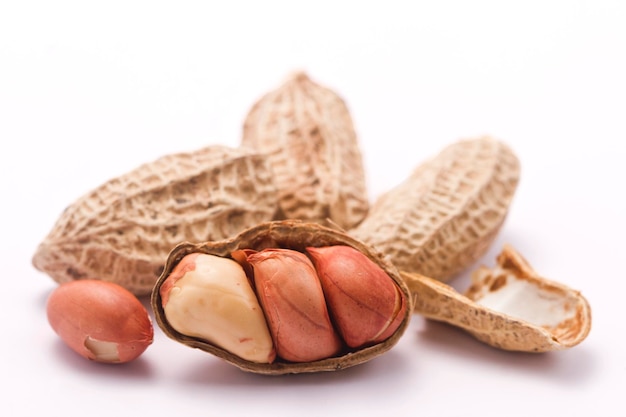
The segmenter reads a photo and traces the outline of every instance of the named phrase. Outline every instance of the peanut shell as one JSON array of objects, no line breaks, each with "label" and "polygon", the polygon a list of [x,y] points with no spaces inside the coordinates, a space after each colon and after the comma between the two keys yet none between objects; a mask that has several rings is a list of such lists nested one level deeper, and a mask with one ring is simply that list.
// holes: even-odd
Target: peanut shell
[{"label": "peanut shell", "polygon": [[519,179],[520,170],[519,161],[511,149],[503,143],[490,137],[481,137],[476,139],[458,141],[448,146],[433,158],[419,165],[406,180],[377,199],[365,220],[349,233],[388,255],[396,267],[403,271],[421,274],[442,281],[447,281],[476,262],[486,251],[496,236],[505,219]]},{"label": "peanut shell", "polygon": [[[394,346],[407,328],[411,315],[410,295],[407,287],[396,268],[380,253],[361,242],[342,232],[316,224],[294,220],[283,220],[263,223],[248,229],[233,238],[213,242],[195,243],[184,242],[176,246],[167,257],[164,270],[154,286],[151,301],[155,316],[155,321],[167,336],[180,343],[208,352],[245,371],[262,374],[275,375],[282,374],[340,370],[366,362],[384,353]],[[160,291],[160,287],[174,268],[186,255],[199,252],[230,258],[232,253],[241,249],[261,250],[267,248],[279,248],[296,250],[304,253],[307,247],[333,246],[334,245],[346,245],[354,248],[364,254],[384,270],[397,285],[409,305],[404,312],[403,321],[395,332],[386,340],[361,349],[344,351],[335,357],[303,363],[294,363],[277,360],[271,364],[249,362],[202,339],[184,335],[173,329],[164,313]]]},{"label": "peanut shell", "polygon": [[163,267],[164,261],[172,247],[182,241],[219,240],[233,235],[248,227],[273,218],[277,207],[276,190],[264,156],[252,151],[221,146],[211,146],[192,152],[167,155],[107,182],[80,198],[66,209],[37,249],[32,260],[35,267],[48,274],[58,283],[87,278],[99,279],[117,283],[139,296],[149,294]]},{"label": "peanut shell", "polygon": [[481,341],[499,349],[528,352],[543,352],[570,348],[582,342],[591,330],[591,310],[588,302],[581,293],[557,282],[541,277],[532,268],[511,246],[506,245],[497,258],[497,265],[493,268],[482,266],[473,272],[471,286],[463,296],[450,286],[428,277],[415,273],[401,272],[402,276],[406,281],[413,295],[415,312],[433,320],[442,321],[465,330]]},{"label": "peanut shell", "polygon": [[253,105],[244,121],[242,145],[267,153],[278,191],[281,211],[277,218],[298,219],[323,223],[328,219],[345,229],[356,226],[365,216],[369,207],[365,176],[360,148],[349,111],[344,101],[333,91],[315,83],[305,74],[300,72],[295,74],[280,87],[267,93]]}]

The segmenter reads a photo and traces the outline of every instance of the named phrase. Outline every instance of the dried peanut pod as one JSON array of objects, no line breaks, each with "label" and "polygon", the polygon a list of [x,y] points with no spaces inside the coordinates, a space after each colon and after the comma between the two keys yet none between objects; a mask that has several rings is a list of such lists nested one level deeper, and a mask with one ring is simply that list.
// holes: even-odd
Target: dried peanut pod
[{"label": "dried peanut pod", "polygon": [[149,294],[163,267],[164,260],[173,246],[182,241],[196,241],[217,240],[232,236],[244,229],[260,222],[272,219],[277,208],[276,192],[265,157],[255,152],[219,146],[212,146],[188,153],[171,154],[140,166],[124,175],[108,181],[79,199],[66,209],[33,255],[33,265],[60,283],[91,277],[117,283],[137,295]]},{"label": "dried peanut pod", "polygon": [[344,229],[356,226],[366,215],[369,205],[362,156],[349,111],[344,102],[335,92],[312,81],[302,72],[295,74],[281,86],[263,96],[250,110],[244,122],[242,144],[267,153],[279,193],[280,208],[282,212],[278,218],[297,219],[319,222],[329,219]]},{"label": "dried peanut pod", "polygon": [[497,265],[493,268],[481,267],[472,273],[472,284],[464,296],[453,288],[438,281],[416,273],[401,272],[413,295],[415,312],[433,320],[442,321],[463,329],[481,341],[499,349],[529,352],[543,352],[570,348],[582,342],[587,336],[591,328],[591,310],[588,302],[581,293],[562,284],[540,277],[514,248],[507,245],[497,258]]},{"label": "dried peanut pod", "polygon": [[486,251],[494,239],[505,219],[519,179],[520,169],[519,162],[512,150],[500,141],[487,137],[460,141],[447,147],[435,157],[418,166],[405,181],[383,195],[374,203],[369,214],[363,222],[349,233],[388,255],[396,267],[402,271],[418,273],[442,281],[447,281],[477,261]]},{"label": "dried peanut pod", "polygon": [[[263,223],[244,231],[232,238],[214,242],[196,243],[183,242],[175,247],[168,256],[163,272],[157,281],[153,290],[151,301],[157,323],[167,336],[178,342],[210,353],[246,371],[262,374],[281,374],[339,370],[368,361],[386,352],[396,344],[408,326],[411,315],[410,295],[407,287],[396,268],[380,253],[361,242],[342,232],[316,224],[294,220],[283,220]],[[402,320],[394,332],[386,339],[377,343],[356,349],[345,348],[333,357],[305,362],[290,362],[278,357],[271,363],[257,363],[246,360],[204,339],[183,334],[175,330],[168,321],[163,306],[162,294],[160,289],[178,263],[188,255],[195,253],[204,253],[231,259],[234,253],[237,258],[244,253],[249,254],[269,248],[286,249],[306,253],[306,248],[343,245],[354,248],[372,261],[385,272],[395,284],[406,301],[407,308],[402,311]],[[286,303],[288,297],[284,295]]]}]

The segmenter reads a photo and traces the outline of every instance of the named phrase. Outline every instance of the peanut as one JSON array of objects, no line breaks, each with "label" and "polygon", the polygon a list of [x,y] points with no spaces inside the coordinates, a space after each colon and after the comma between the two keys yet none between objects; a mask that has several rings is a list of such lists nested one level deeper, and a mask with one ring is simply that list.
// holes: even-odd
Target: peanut
[{"label": "peanut", "polygon": [[[395,268],[382,255],[344,233],[314,223],[286,220],[264,223],[245,230],[231,239],[200,244],[182,243],[176,246],[169,255],[163,272],[153,289],[152,304],[157,322],[166,335],[181,343],[207,351],[246,371],[267,374],[279,374],[338,370],[367,361],[389,350],[399,339],[405,330],[411,315],[411,302],[406,285]],[[188,258],[205,254],[240,264],[248,275],[248,284],[256,294],[267,322],[277,354],[275,358],[257,362],[242,357],[233,349],[226,348],[215,338],[177,331],[168,308],[172,298],[169,282],[182,271],[200,270],[198,268],[181,266]],[[336,300],[345,300],[345,294],[336,298],[334,293],[353,290],[358,302],[338,307]],[[340,337],[350,325],[358,332],[363,331],[365,337],[356,343],[350,338],[344,339]],[[208,305],[213,304],[207,291],[197,288],[193,291]],[[222,287],[233,287],[231,274],[221,274]],[[325,288],[320,274],[328,275],[337,286]],[[175,309],[181,312],[201,302],[194,302],[189,306],[181,304]],[[337,265],[346,265],[350,267],[345,278]],[[209,319],[205,328],[215,336],[221,337],[218,329],[210,331]],[[227,300],[228,312],[240,308]],[[335,329],[330,317],[336,318],[339,331]],[[176,313],[179,321],[188,313]],[[359,303],[373,299],[363,308]],[[355,289],[361,283],[364,288]]]},{"label": "peanut", "polygon": [[305,74],[300,72],[293,75],[281,87],[267,93],[256,102],[245,118],[241,144],[267,154],[279,196],[280,212],[276,219],[297,219],[320,222],[324,222],[328,219],[343,228],[355,227],[366,215],[369,205],[364,171],[360,148],[349,111],[344,101],[333,91],[314,82]]},{"label": "peanut", "polygon": [[93,277],[117,283],[139,296],[149,294],[163,267],[163,262],[172,247],[182,241],[218,240],[231,236],[248,227],[274,218],[277,206],[276,192],[265,157],[251,151],[220,146],[211,146],[194,152],[167,155],[107,182],[79,199],[65,210],[33,256],[33,263],[36,268],[48,274],[58,283]]},{"label": "peanut", "polygon": [[311,256],[328,300],[329,307],[339,331],[348,346],[354,348],[383,341],[397,329],[406,309],[406,301],[399,289],[381,268],[360,252],[350,246],[338,245],[332,246],[307,248],[307,253]]},{"label": "peanut", "polygon": [[484,254],[493,241],[505,219],[519,180],[519,161],[511,149],[500,141],[486,137],[452,143],[435,157],[418,166],[406,180],[377,199],[366,219],[349,233],[390,256],[393,263],[402,271],[421,274],[442,281],[447,281],[469,267]]},{"label": "peanut", "polygon": [[543,352],[570,348],[582,342],[588,336],[591,326],[591,309],[585,297],[578,291],[539,275],[518,252],[506,244],[497,258],[497,265],[493,268],[482,266],[472,272],[472,286],[462,295],[453,288],[433,279],[414,273],[401,272],[413,295],[415,312],[434,320],[446,322],[467,331],[479,340],[498,349],[529,352]]},{"label": "peanut", "polygon": [[274,346],[264,316],[257,299],[249,284],[243,268],[236,262],[229,259],[206,254],[194,253],[183,258],[160,288],[164,311],[173,329],[182,334],[202,338],[223,348],[246,360],[256,362],[273,362],[275,355]]},{"label": "peanut", "polygon": [[290,362],[310,362],[334,356],[342,349],[342,343],[331,322],[322,288],[313,265],[306,255],[297,251],[286,249],[265,249],[247,256],[247,261],[252,267],[255,286],[276,346],[278,356]]},{"label": "peanut", "polygon": [[126,363],[139,357],[153,341],[153,326],[146,309],[134,295],[119,285],[99,280],[79,280],[61,284],[50,295],[47,302],[47,317],[52,328],[69,347],[81,356],[94,361],[106,363]]}]

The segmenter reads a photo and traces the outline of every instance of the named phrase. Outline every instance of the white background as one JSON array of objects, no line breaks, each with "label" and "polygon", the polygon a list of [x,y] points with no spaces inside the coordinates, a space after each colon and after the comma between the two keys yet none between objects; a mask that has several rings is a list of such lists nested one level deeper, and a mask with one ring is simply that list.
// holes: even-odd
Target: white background
[{"label": "white background", "polygon": [[[626,231],[624,191],[626,123],[626,1],[578,1],[296,2],[267,0],[258,2],[10,1],[0,2],[0,128],[1,256],[3,276],[1,370],[3,416],[221,415],[246,416],[285,415],[403,415],[431,416],[624,415],[623,397],[626,392],[624,238]],[[65,206],[101,183],[167,153],[191,150],[210,144],[238,145],[245,113],[259,96],[280,84],[289,73],[301,68],[315,80],[336,90],[348,103],[361,141],[372,199],[404,178],[421,161],[458,139],[490,134],[507,142],[522,160],[521,181],[505,226],[482,263],[491,265],[504,242],[514,245],[542,275],[581,290],[593,307],[594,323],[588,339],[571,350],[538,355],[504,352],[483,345],[461,331],[415,316],[406,334],[392,350],[371,362],[336,373],[272,377],[247,374],[209,355],[174,342],[155,329],[155,342],[138,361],[124,366],[105,366],[88,362],[67,349],[49,327],[45,315],[45,300],[56,284],[30,265],[34,251]],[[464,275],[452,283],[461,290],[468,278]]]}]

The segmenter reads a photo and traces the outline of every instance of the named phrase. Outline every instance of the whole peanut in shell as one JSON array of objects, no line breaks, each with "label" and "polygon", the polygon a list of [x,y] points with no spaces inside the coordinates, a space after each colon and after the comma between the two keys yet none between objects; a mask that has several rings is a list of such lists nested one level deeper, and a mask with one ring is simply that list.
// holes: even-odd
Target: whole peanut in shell
[{"label": "whole peanut in shell", "polygon": [[395,266],[403,272],[417,273],[442,281],[447,281],[476,262],[489,248],[505,220],[519,180],[520,168],[517,156],[504,142],[488,137],[462,140],[448,146],[437,155],[419,165],[407,179],[378,198],[373,205],[366,219],[348,233],[373,246],[390,257]]},{"label": "whole peanut in shell", "polygon": [[255,152],[221,146],[210,146],[193,152],[168,155],[134,169],[126,174],[108,181],[82,197],[65,209],[49,233],[37,248],[32,260],[35,267],[51,276],[58,283],[93,277],[119,284],[137,295],[149,295],[163,267],[164,261],[172,247],[182,241],[202,242],[208,240],[217,240],[232,236],[246,228],[273,218],[277,209],[276,190],[265,157]]},{"label": "whole peanut in shell", "polygon": [[323,223],[328,219],[345,229],[356,226],[366,215],[369,205],[362,156],[350,113],[343,99],[330,89],[313,82],[304,72],[294,74],[278,88],[267,93],[254,104],[245,119],[241,144],[267,154],[279,195],[280,214],[277,218],[298,219]]}]

